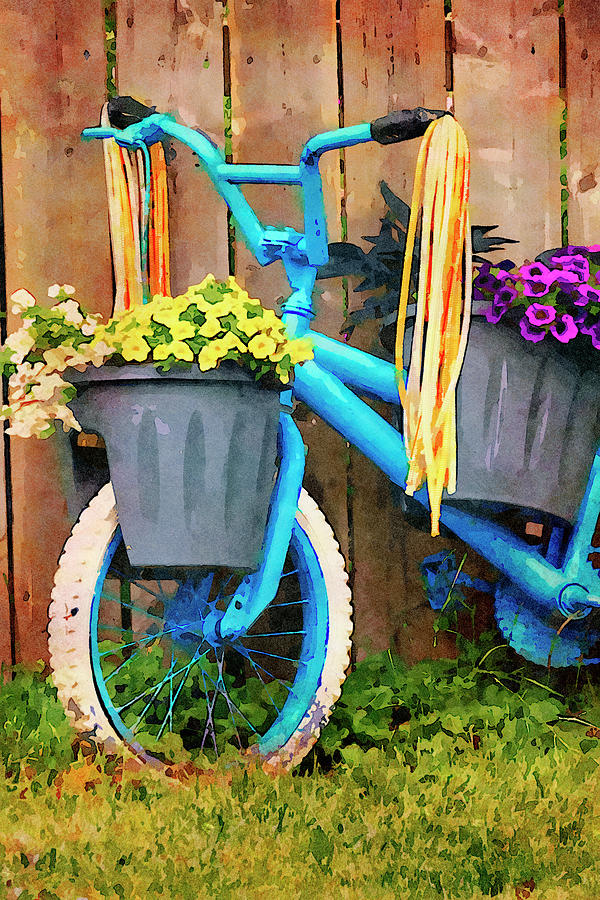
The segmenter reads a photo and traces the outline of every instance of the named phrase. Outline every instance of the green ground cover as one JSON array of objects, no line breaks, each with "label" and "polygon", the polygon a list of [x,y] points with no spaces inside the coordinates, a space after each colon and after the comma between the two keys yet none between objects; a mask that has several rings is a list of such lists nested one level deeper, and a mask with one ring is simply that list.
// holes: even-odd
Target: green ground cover
[{"label": "green ground cover", "polygon": [[169,778],[131,760],[102,756],[88,741],[76,745],[49,680],[41,673],[20,673],[0,691],[0,759],[4,776],[0,781],[0,895],[9,898],[183,897],[270,898],[277,891],[285,897],[313,898],[322,894],[337,898],[518,898],[594,898],[600,883],[600,792],[596,789],[600,754],[600,691],[589,672],[551,673],[524,666],[490,635],[475,643],[464,643],[458,660],[429,661],[408,669],[392,653],[369,657],[349,677],[342,699],[316,750],[295,773],[273,776],[230,760]]}]

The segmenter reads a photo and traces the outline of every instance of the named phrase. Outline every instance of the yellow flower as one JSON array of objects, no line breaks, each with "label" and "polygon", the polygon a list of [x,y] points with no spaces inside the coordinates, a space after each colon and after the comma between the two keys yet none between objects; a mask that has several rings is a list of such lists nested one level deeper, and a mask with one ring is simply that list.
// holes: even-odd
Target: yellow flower
[{"label": "yellow flower", "polygon": [[153,351],[153,358],[156,360],[164,360],[171,355],[178,359],[189,361],[193,361],[194,355],[192,350],[186,342],[178,340],[176,340],[168,344],[160,344],[155,347]]},{"label": "yellow flower", "polygon": [[121,354],[126,361],[137,361],[142,362],[147,359],[150,350],[149,346],[143,338],[132,334],[123,338],[121,350]]},{"label": "yellow flower", "polygon": [[256,359],[265,359],[276,350],[276,345],[274,340],[268,336],[263,334],[258,334],[251,339],[248,345],[248,349]]},{"label": "yellow flower", "polygon": [[191,322],[184,320],[178,320],[170,326],[170,333],[174,340],[181,340],[194,337],[196,333],[196,328]]},{"label": "yellow flower", "polygon": [[277,328],[281,328],[281,320],[273,310],[268,309],[264,309],[262,317],[265,328],[270,327]]},{"label": "yellow flower", "polygon": [[289,371],[277,365],[276,368],[276,372],[280,380],[285,384],[289,383],[290,378]]},{"label": "yellow flower", "polygon": [[164,325],[170,328],[178,322],[180,311],[172,308],[171,306],[163,306],[152,312],[152,319],[156,322]]},{"label": "yellow flower", "polygon": [[219,341],[214,341],[202,348],[199,353],[198,358],[199,367],[201,371],[206,371],[215,367],[220,359],[219,350],[219,346],[215,350],[215,345],[218,345]]},{"label": "yellow flower", "polygon": [[312,343],[309,338],[299,338],[289,341],[287,347],[287,351],[290,355],[292,364],[295,364],[303,362],[308,359],[312,359],[314,355]]},{"label": "yellow flower", "polygon": [[232,301],[226,295],[222,300],[209,304],[210,315],[214,317],[222,317],[231,313],[232,309]]},{"label": "yellow flower", "polygon": [[274,362],[280,362],[285,355],[289,353],[289,342],[285,341],[278,344],[274,352],[269,355],[270,360]]},{"label": "yellow flower", "polygon": [[228,331],[220,342],[227,351],[235,349],[242,353],[247,352],[247,346],[235,335],[231,332]]},{"label": "yellow flower", "polygon": [[205,337],[210,338],[215,337],[222,329],[220,321],[214,316],[211,315],[206,317],[206,321],[199,329],[199,334]]},{"label": "yellow flower", "polygon": [[248,337],[255,335],[260,331],[260,324],[261,320],[260,317],[255,317],[250,319],[246,318],[238,318],[236,325],[239,330]]}]

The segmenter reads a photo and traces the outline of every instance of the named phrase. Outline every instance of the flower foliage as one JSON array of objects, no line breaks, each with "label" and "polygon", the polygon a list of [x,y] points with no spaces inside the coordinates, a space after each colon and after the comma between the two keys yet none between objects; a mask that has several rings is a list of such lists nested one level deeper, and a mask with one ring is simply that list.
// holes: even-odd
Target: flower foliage
[{"label": "flower foliage", "polygon": [[185,293],[174,298],[157,296],[146,304],[134,307],[104,322],[101,316],[87,314],[74,298],[75,289],[69,285],[52,285],[48,297],[57,301],[51,308],[38,304],[34,296],[22,288],[11,295],[12,312],[22,318],[22,327],[10,334],[0,351],[0,373],[9,377],[9,404],[2,408],[0,415],[10,420],[9,434],[46,437],[54,432],[54,420],[61,420],[65,429],[81,429],[67,403],[76,395],[76,388],[63,376],[70,367],[82,371],[89,365],[137,363],[151,362],[163,372],[175,366],[190,367],[195,360],[202,371],[217,368],[223,360],[233,360],[251,370],[257,379],[273,375],[283,384],[288,383],[293,366],[313,357],[312,348],[307,338],[289,339],[279,317],[241,289],[232,277],[220,283],[210,274],[201,284],[189,287]]},{"label": "flower foliage", "polygon": [[480,266],[474,281],[474,300],[487,302],[484,312],[488,321],[494,323],[504,320],[516,324],[524,338],[529,342],[538,343],[545,339],[558,342],[557,346],[568,344],[580,335],[587,336],[595,349],[600,349],[600,244],[592,247],[569,246],[546,252],[533,263],[528,262],[518,267],[509,259],[496,266],[485,263]]}]

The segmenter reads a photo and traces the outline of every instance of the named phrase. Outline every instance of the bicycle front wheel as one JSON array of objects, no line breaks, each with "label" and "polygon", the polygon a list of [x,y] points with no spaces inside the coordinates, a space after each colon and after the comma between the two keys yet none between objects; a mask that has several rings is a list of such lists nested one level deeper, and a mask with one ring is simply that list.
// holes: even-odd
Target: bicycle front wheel
[{"label": "bicycle front wheel", "polygon": [[215,610],[225,610],[242,576],[234,571],[133,569],[129,564],[118,524],[113,489],[106,485],[85,509],[66,544],[57,571],[50,609],[49,642],[54,679],[59,695],[77,730],[104,744],[124,743],[145,760],[168,765],[199,756],[214,759],[232,746],[244,753],[256,752],[270,764],[288,766],[297,764],[315,742],[339,694],[349,659],[351,624],[350,594],[342,557],[329,525],[311,497],[303,490],[278,595],[247,632],[235,639],[219,639],[202,625]]}]

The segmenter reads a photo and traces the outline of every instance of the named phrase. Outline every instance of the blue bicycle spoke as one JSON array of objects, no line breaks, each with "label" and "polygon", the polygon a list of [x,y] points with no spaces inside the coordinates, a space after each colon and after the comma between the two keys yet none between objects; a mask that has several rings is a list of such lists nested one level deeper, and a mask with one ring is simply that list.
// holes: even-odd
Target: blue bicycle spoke
[{"label": "blue bicycle spoke", "polygon": [[[154,690],[154,687],[150,687],[126,703],[119,707],[114,707],[119,714],[125,709],[131,706]],[[173,678],[184,672],[188,672],[191,667],[198,662],[195,654],[191,661],[181,668],[171,674]],[[169,676],[168,672],[161,684],[165,683]],[[203,645],[200,643],[199,647]]]},{"label": "blue bicycle spoke", "polygon": [[250,662],[254,669],[266,692],[270,699],[272,704],[279,714],[281,712],[280,708],[276,704],[270,692],[257,667],[252,659],[249,659]]},{"label": "blue bicycle spoke", "polygon": [[162,599],[160,595],[153,591],[143,584],[137,580],[132,578],[125,575],[115,568],[111,566],[110,572],[116,574],[121,580],[137,586],[138,588],[146,593],[150,594],[159,600]]},{"label": "blue bicycle spoke", "polygon": [[247,632],[244,635],[244,639],[251,638],[259,638],[279,636],[296,635],[305,635],[307,632],[304,630],[296,630],[294,631],[272,632],[255,634]]},{"label": "blue bicycle spoke", "polygon": [[[197,662],[201,659],[201,655],[199,652],[205,641],[202,641],[197,648],[193,658],[186,668],[174,697],[172,691],[172,685],[173,679],[178,673],[171,674],[170,679],[170,697],[168,710],[158,733],[157,740],[161,737],[164,729],[164,725],[169,717],[172,726],[172,715],[175,704],[188,675],[192,663]],[[173,665],[173,653],[172,651],[171,664],[171,669]],[[195,659],[195,658],[197,653],[199,658]]]},{"label": "blue bicycle spoke", "polygon": [[245,648],[251,653],[257,653],[286,661],[289,661],[294,663],[301,664],[305,662],[301,659],[297,659],[270,653],[269,652],[252,648]]},{"label": "blue bicycle spoke", "polygon": [[286,607],[304,605],[309,602],[306,600],[300,600],[298,601],[293,601],[281,603],[276,604],[272,603],[267,607],[267,610]]},{"label": "blue bicycle spoke", "polygon": [[178,625],[171,629],[165,630],[154,635],[150,635],[135,641],[129,642],[125,644],[121,644],[117,647],[110,650],[98,652],[99,657],[105,656],[119,652],[129,647],[160,638],[173,633],[190,627],[190,623],[183,623],[185,624]]},{"label": "blue bicycle spoke", "polygon": [[164,617],[158,616],[132,604],[125,602],[120,598],[102,591],[101,598],[107,600],[116,604],[120,607],[125,607],[134,611],[136,611],[145,616],[162,621]]},{"label": "blue bicycle spoke", "polygon": [[234,728],[240,749],[242,748],[242,744],[234,717],[232,708],[233,704],[229,697],[226,686],[223,679],[223,675],[224,651],[222,651],[220,660],[217,659],[217,662],[219,674],[217,681],[217,688],[219,681],[223,687],[221,692],[224,697],[227,704]]},{"label": "blue bicycle spoke", "polygon": [[205,689],[205,695],[207,703],[207,719],[206,724],[201,742],[200,748],[201,752],[204,748],[205,741],[208,731],[210,725],[215,754],[218,756],[218,752],[214,722],[213,713],[216,701],[217,694],[216,685],[213,694],[212,700],[209,699],[209,693],[206,684],[205,675],[210,678],[207,674],[204,669],[202,669],[203,681]]},{"label": "blue bicycle spoke", "polygon": [[[246,648],[240,649],[240,647],[244,645],[232,644],[232,648],[236,650],[236,652],[253,665],[257,666],[269,677],[281,684],[289,693],[294,694],[294,692],[292,688],[282,680],[267,670],[264,666],[252,659],[249,655]],[[246,650],[245,654],[243,650]]]},{"label": "blue bicycle spoke", "polygon": [[105,684],[107,683],[114,677],[134,659],[138,656],[139,650],[132,654],[122,663],[107,676],[104,677]]},{"label": "blue bicycle spoke", "polygon": [[157,686],[154,692],[138,717],[135,723],[131,728],[132,733],[135,733],[137,727],[141,722],[145,714],[150,707],[153,701],[157,698],[170,676],[172,677],[172,671],[174,664],[173,662],[167,674]]},{"label": "blue bicycle spoke", "polygon": [[[247,718],[241,711],[237,705],[230,700],[231,704],[233,708],[238,714],[248,725],[254,733],[254,734],[258,735],[258,732]],[[202,670],[206,676],[212,683],[215,687],[216,693],[224,693],[218,689],[218,683],[204,670]],[[227,703],[227,697],[225,697],[226,701]]]}]

